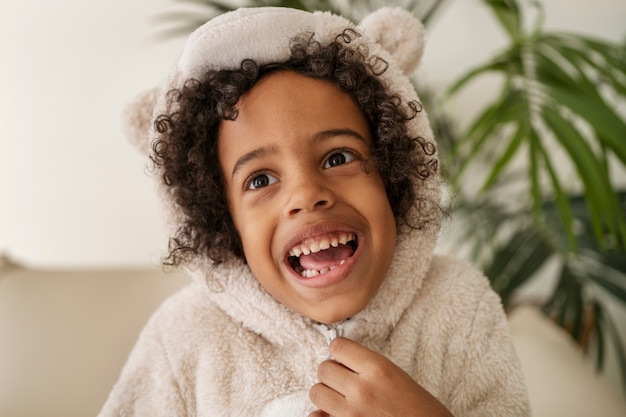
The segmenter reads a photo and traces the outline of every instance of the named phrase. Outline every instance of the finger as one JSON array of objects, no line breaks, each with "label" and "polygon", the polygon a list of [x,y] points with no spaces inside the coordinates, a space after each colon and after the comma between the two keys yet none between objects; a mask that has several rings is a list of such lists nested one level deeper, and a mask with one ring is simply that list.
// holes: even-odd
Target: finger
[{"label": "finger", "polygon": [[[343,410],[346,408],[346,401],[344,396],[327,386],[321,383],[317,383],[309,391],[309,396],[314,405],[320,408],[322,413],[327,413],[327,415],[341,415]],[[320,415],[324,417],[324,414]]]},{"label": "finger", "polygon": [[316,410],[308,415],[308,417],[330,417],[330,415],[329,414],[325,412],[320,410]]},{"label": "finger", "polygon": [[354,381],[356,374],[351,370],[334,360],[328,360],[321,363],[318,368],[317,373],[318,381],[345,396],[344,388],[351,385]]},{"label": "finger", "polygon": [[349,339],[338,337],[331,342],[329,348],[331,356],[338,362],[354,372],[358,374],[362,373],[368,370],[368,364],[373,361],[381,357],[381,355]]}]

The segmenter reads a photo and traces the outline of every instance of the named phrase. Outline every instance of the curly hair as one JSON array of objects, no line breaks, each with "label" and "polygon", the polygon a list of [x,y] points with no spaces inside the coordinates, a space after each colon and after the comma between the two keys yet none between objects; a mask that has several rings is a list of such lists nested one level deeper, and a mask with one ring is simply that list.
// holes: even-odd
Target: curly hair
[{"label": "curly hair", "polygon": [[[152,143],[152,159],[178,209],[182,210],[184,221],[169,241],[169,254],[163,259],[164,264],[174,266],[187,262],[196,256],[208,256],[216,265],[234,257],[245,260],[241,243],[230,214],[218,156],[217,139],[221,120],[235,120],[238,114],[237,101],[266,75],[281,70],[289,70],[306,76],[331,82],[352,97],[364,114],[373,134],[372,163],[382,177],[397,225],[421,230],[432,218],[439,205],[420,194],[420,184],[438,170],[434,144],[420,137],[411,137],[407,132],[407,122],[417,116],[422,108],[418,101],[403,103],[400,97],[388,93],[378,77],[387,69],[388,63],[379,57],[370,56],[367,47],[350,45],[360,35],[352,30],[346,30],[328,44],[319,43],[311,33],[302,34],[291,41],[291,57],[284,62],[260,65],[251,60],[244,60],[236,70],[207,70],[202,80],[190,79],[180,88],[169,91],[167,99],[174,111],[157,117],[153,125],[160,136]],[[415,209],[418,216],[410,214]]]}]

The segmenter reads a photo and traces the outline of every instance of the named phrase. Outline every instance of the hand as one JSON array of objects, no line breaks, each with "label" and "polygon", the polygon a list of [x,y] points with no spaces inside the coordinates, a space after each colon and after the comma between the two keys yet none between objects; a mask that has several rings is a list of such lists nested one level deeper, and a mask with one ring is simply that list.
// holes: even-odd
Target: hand
[{"label": "hand", "polygon": [[308,417],[326,417],[331,415],[337,417],[353,416],[426,417],[453,417],[446,407],[417,383],[407,374],[387,358],[349,339],[337,338],[330,345],[330,354],[334,359],[323,362],[318,369],[318,377],[320,382],[311,388],[309,394],[312,401],[321,410],[311,413]]}]

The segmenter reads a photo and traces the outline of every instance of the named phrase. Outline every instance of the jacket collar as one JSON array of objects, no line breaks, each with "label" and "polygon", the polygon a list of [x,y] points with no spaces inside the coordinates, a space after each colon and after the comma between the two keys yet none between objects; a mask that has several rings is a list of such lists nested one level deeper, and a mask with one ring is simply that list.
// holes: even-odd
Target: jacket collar
[{"label": "jacket collar", "polygon": [[[196,266],[192,271],[195,282],[206,287],[207,295],[212,301],[235,321],[252,331],[261,335],[273,344],[287,347],[295,343],[313,345],[325,341],[323,335],[313,325],[313,321],[294,312],[277,301],[261,286],[244,263],[239,261],[233,261],[216,267],[209,264]],[[343,335],[373,349],[379,349],[387,338],[419,290],[426,274],[432,257],[437,231],[431,230],[401,234],[397,239],[395,255],[388,273],[377,294],[364,309],[342,325]],[[337,324],[332,324],[330,328],[336,328]]]}]

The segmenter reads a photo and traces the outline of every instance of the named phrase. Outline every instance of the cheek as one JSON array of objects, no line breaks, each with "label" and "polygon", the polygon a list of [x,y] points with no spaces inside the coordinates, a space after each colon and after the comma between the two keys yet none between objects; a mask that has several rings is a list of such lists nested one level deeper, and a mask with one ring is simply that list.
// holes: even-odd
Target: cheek
[{"label": "cheek", "polygon": [[396,221],[382,180],[378,179],[370,188],[368,192],[363,194],[368,196],[364,198],[363,204],[368,207],[370,220],[375,223],[375,227],[378,232],[382,234],[384,245],[394,246],[396,233]]},{"label": "cheek", "polygon": [[247,259],[245,254],[249,251],[247,247],[250,239],[247,237],[251,234],[247,232],[247,227],[250,222],[246,220],[246,215],[245,211],[242,211],[240,205],[227,190],[226,197],[228,210],[234,233],[238,239],[239,247],[246,259]]},{"label": "cheek", "polygon": [[378,174],[372,173],[368,175],[366,183],[362,187],[358,195],[361,200],[361,203],[368,207],[371,212],[374,212],[381,216],[377,221],[388,221],[388,216],[393,217],[391,206],[383,181]]},{"label": "cheek", "polygon": [[266,214],[247,211],[243,213],[239,213],[236,225],[246,258],[251,266],[261,260],[264,260],[271,256],[272,239],[273,235],[272,231],[271,222]]}]

